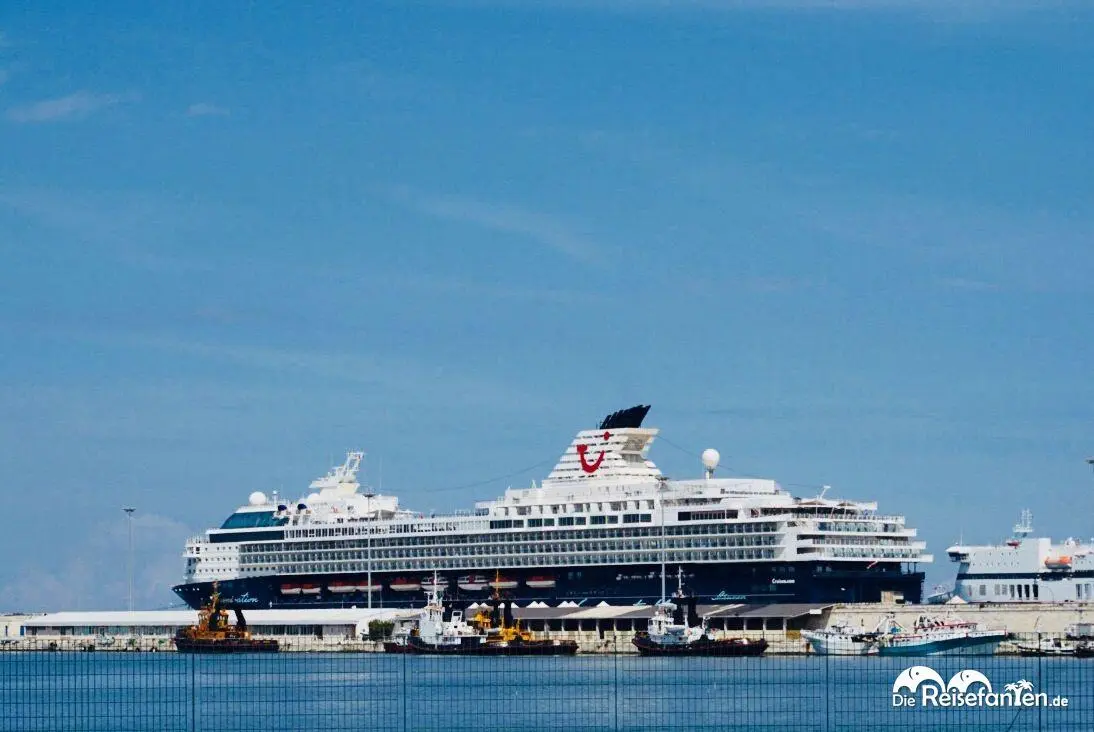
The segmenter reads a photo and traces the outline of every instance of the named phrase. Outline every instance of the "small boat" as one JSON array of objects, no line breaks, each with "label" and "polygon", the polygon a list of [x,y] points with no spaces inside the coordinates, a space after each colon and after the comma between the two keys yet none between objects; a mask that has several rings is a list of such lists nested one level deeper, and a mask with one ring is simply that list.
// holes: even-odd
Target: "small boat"
[{"label": "small boat", "polygon": [[355,583],[346,581],[333,581],[328,586],[328,590],[333,593],[338,594],[344,594],[356,592],[357,590]]},{"label": "small boat", "polygon": [[529,588],[538,589],[546,589],[556,587],[556,581],[553,577],[547,576],[531,576],[524,582]]},{"label": "small boat", "polygon": [[516,580],[503,576],[497,573],[495,579],[488,582],[489,586],[497,590],[506,589],[515,589],[519,584]]},{"label": "small boat", "polygon": [[488,586],[488,581],[486,577],[481,575],[466,575],[458,578],[457,585],[460,589],[467,591],[480,591],[485,590]]},{"label": "small boat", "polygon": [[818,655],[873,655],[878,653],[878,632],[866,631],[863,627],[856,628],[844,623],[836,623],[830,628],[819,630],[801,630],[801,635],[809,644],[814,653]]},{"label": "small boat", "polygon": [[321,589],[318,585],[314,584],[302,584],[300,587],[300,594],[305,595],[320,595]]},{"label": "small boat", "polygon": [[430,594],[426,605],[416,627],[408,634],[384,643],[384,652],[391,653],[429,655],[512,656],[545,656],[574,655],[577,651],[577,642],[549,639],[536,639],[512,617],[512,603],[499,601],[496,592],[493,605],[480,606],[469,623],[462,610],[446,606],[441,600],[441,589],[434,589]]},{"label": "small boat", "polygon": [[1019,642],[1015,644],[1020,656],[1029,657],[1040,657],[1073,656],[1077,655],[1077,647],[1074,643],[1070,643],[1057,638],[1042,638],[1032,643]]},{"label": "small boat", "polygon": [[382,591],[382,584],[374,582],[370,584],[366,581],[364,582],[359,582],[355,587],[355,591],[369,593]]},{"label": "small boat", "polygon": [[[674,596],[675,602],[663,598],[655,605],[648,631],[637,633],[631,642],[642,656],[761,656],[769,645],[765,639],[754,640],[742,637],[716,638],[705,618],[700,619],[696,611],[696,597],[685,596],[682,583],[683,571],[681,566],[678,570],[678,589]],[[686,613],[681,604],[686,604]]]},{"label": "small boat", "polygon": [[238,607],[234,610],[236,621],[235,625],[228,624],[228,611],[220,607],[220,595],[216,581],[214,582],[209,600],[198,612],[198,624],[179,629],[172,640],[179,653],[231,653],[254,652],[279,652],[279,641],[272,639],[254,639],[247,627],[242,611]]},{"label": "small boat", "polygon": [[443,590],[449,586],[449,579],[442,577],[435,578],[431,577],[423,577],[421,583],[421,589],[427,592],[430,592]]},{"label": "small boat", "polygon": [[1067,570],[1071,569],[1072,560],[1071,556],[1063,555],[1051,556],[1045,559],[1044,564],[1047,569],[1054,570]]},{"label": "small boat", "polygon": [[400,577],[395,579],[390,585],[391,589],[398,592],[419,591],[421,588],[421,582]]},{"label": "small boat", "polygon": [[281,584],[280,591],[282,595],[301,595],[301,586],[298,584],[293,584]]},{"label": "small boat", "polygon": [[978,623],[962,621],[956,618],[940,618],[929,616],[919,616],[910,631],[904,629],[889,616],[889,628],[878,637],[878,654],[884,656],[904,656],[981,654],[991,655],[1007,635],[1005,630],[984,628]]}]

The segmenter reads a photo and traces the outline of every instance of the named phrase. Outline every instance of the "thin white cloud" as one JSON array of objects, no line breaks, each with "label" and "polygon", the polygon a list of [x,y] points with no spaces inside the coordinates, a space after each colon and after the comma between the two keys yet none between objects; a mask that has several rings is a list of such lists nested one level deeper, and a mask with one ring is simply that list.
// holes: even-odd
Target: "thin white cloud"
[{"label": "thin white cloud", "polygon": [[136,94],[100,94],[84,91],[80,91],[63,97],[39,101],[9,109],[6,116],[9,121],[20,123],[40,123],[82,118],[98,111],[137,99]]},{"label": "thin white cloud", "polygon": [[230,111],[228,108],[205,102],[198,102],[190,105],[187,110],[187,115],[191,117],[224,116],[230,116]]},{"label": "thin white cloud", "polygon": [[941,13],[957,17],[993,17],[997,15],[1085,7],[1083,0],[448,0],[444,4],[469,7],[501,6],[509,8],[583,10],[621,12],[686,11],[719,11],[723,12],[769,10],[778,11],[793,10],[816,11],[907,11],[912,13],[936,15]]},{"label": "thin white cloud", "polygon": [[392,190],[392,198],[411,209],[442,219],[472,224],[497,232],[519,236],[578,260],[587,261],[595,256],[597,247],[587,236],[575,230],[572,224],[559,218],[508,203],[483,200],[466,196],[422,193],[402,187]]}]

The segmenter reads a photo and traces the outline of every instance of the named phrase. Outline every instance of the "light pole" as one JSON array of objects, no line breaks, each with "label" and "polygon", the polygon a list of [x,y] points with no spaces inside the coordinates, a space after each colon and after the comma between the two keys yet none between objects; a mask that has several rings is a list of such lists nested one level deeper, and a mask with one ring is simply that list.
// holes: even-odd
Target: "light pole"
[{"label": "light pole", "polygon": [[123,507],[123,511],[127,514],[128,534],[128,611],[133,612],[133,514],[135,511],[135,507]]}]

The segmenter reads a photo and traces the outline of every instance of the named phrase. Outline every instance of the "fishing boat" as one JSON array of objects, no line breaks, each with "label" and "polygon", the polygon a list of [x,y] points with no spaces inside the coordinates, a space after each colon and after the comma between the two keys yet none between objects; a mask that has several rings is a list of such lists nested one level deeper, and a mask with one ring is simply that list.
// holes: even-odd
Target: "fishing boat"
[{"label": "fishing boat", "polygon": [[922,615],[915,622],[911,630],[904,629],[890,615],[887,619],[889,628],[878,638],[878,654],[884,656],[963,655],[991,655],[1007,635],[1006,630],[985,628],[978,623],[963,621],[954,617],[942,617]]},{"label": "fishing boat", "polygon": [[637,633],[631,641],[642,656],[761,656],[769,645],[764,639],[751,640],[746,638],[716,638],[708,626],[707,620],[698,616],[696,608],[696,597],[686,596],[683,590],[683,569],[678,567],[678,589],[674,596],[675,602],[663,598],[655,605],[648,631]]},{"label": "fishing boat", "polygon": [[178,629],[173,641],[176,648],[181,653],[231,653],[254,652],[277,652],[279,648],[278,640],[270,639],[254,639],[248,629],[242,611],[236,607],[234,611],[236,619],[235,625],[228,624],[228,611],[220,606],[220,593],[214,585],[208,603],[198,610],[198,624]]},{"label": "fishing boat", "polygon": [[808,643],[813,652],[819,655],[874,655],[878,653],[878,645],[879,633],[875,631],[868,631],[863,627],[856,628],[846,623],[836,623],[832,627],[820,630],[801,630],[801,635]]}]

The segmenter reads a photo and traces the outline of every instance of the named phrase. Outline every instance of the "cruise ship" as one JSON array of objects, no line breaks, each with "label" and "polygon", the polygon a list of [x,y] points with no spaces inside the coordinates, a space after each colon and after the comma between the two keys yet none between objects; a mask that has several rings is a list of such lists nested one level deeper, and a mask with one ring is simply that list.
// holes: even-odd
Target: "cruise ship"
[{"label": "cruise ship", "polygon": [[684,573],[687,589],[703,602],[728,603],[920,601],[923,578],[919,565],[933,560],[903,516],[878,514],[876,503],[840,500],[826,496],[796,498],[771,479],[714,476],[720,457],[715,449],[703,451],[701,477],[683,480],[666,478],[647,455],[659,430],[642,426],[650,407],[642,404],[610,414],[596,427],[577,434],[546,479],[450,515],[426,515],[400,507],[397,497],[377,494],[357,479],[363,453],[351,452],[344,463],[312,483],[307,494],[291,502],[256,491],[218,527],[186,542],[184,582],[173,589],[190,607],[201,607],[216,580],[224,604],[257,607],[392,607],[421,605],[424,591],[443,589],[447,598],[478,600],[497,592],[518,602],[574,605],[655,603],[664,593],[663,565]]},{"label": "cruise ship", "polygon": [[1094,539],[1087,543],[1071,538],[1056,544],[1048,537],[1032,537],[1032,513],[1024,509],[1010,539],[995,545],[953,545],[946,550],[949,558],[959,566],[952,591],[935,593],[929,600],[943,603],[955,596],[966,602],[985,603],[1038,603],[1085,602],[1094,600]]}]

